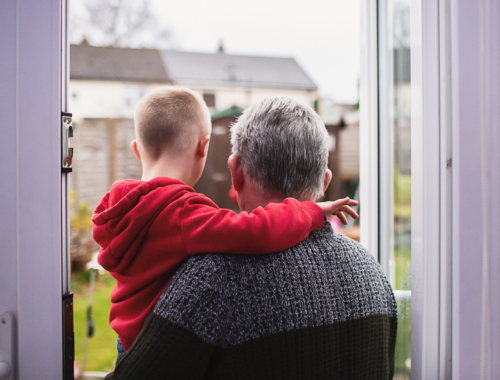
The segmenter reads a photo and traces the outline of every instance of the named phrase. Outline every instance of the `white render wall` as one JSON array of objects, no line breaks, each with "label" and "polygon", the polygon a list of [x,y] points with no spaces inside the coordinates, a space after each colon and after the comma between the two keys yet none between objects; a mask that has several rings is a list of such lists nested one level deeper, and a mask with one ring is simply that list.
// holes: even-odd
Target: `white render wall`
[{"label": "white render wall", "polygon": [[102,81],[78,80],[71,80],[69,87],[69,108],[76,120],[84,118],[133,118],[133,113],[135,106],[141,97],[151,90],[165,84],[157,83],[145,83]]},{"label": "white render wall", "polygon": [[[69,88],[69,108],[76,120],[83,118],[132,118],[135,106],[141,97],[154,88],[165,85],[165,83],[146,83],[85,80],[71,80]],[[252,104],[270,96],[291,96],[312,106],[313,102],[317,99],[317,91],[313,90],[280,89],[262,88],[249,88],[233,86],[204,85],[200,86],[190,85],[189,87],[200,94],[207,93],[215,94],[217,110],[223,110],[235,105],[246,108]]]},{"label": "white render wall", "polygon": [[261,88],[248,88],[236,86],[199,86],[191,85],[190,87],[201,94],[204,93],[214,93],[216,100],[216,110],[223,110],[235,105],[246,108],[253,104],[262,100],[267,97],[276,96],[289,96],[306,103],[312,106],[315,99],[317,99],[317,91],[313,90],[283,89]]}]

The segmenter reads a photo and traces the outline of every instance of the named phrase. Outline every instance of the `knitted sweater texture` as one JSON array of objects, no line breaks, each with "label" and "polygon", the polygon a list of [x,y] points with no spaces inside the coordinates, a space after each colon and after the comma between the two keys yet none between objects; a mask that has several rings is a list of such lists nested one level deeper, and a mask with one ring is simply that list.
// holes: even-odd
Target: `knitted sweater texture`
[{"label": "knitted sweater texture", "polygon": [[106,379],[393,379],[397,316],[397,307],[392,290],[379,265],[361,245],[342,235],[334,233],[329,223],[325,223],[325,227],[312,233],[302,243],[282,252],[263,256],[207,254],[193,257],[180,268],[161,296],[154,310],[131,349],[120,357],[115,370]]}]

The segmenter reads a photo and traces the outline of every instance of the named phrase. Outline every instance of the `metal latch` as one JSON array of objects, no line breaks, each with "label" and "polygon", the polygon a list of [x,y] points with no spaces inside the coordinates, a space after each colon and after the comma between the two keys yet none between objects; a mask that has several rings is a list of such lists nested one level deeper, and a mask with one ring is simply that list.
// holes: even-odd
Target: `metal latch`
[{"label": "metal latch", "polygon": [[73,148],[69,147],[69,138],[72,138],[73,136],[72,113],[62,112],[61,115],[61,138],[62,160],[62,172],[68,173],[72,171]]},{"label": "metal latch", "polygon": [[15,348],[14,347],[14,316],[10,313],[0,314],[0,380],[15,380],[14,366],[15,362],[14,357]]}]

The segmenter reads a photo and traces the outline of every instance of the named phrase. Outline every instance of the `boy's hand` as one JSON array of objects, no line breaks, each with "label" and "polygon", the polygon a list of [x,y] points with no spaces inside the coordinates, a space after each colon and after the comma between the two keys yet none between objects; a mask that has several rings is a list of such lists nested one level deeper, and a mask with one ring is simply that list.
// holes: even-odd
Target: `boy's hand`
[{"label": "boy's hand", "polygon": [[348,197],[346,198],[334,201],[322,202],[316,203],[322,210],[325,215],[333,214],[337,216],[344,225],[348,225],[347,219],[344,213],[345,212],[350,215],[354,219],[358,219],[359,217],[355,210],[349,206],[358,206],[358,201],[352,200]]}]

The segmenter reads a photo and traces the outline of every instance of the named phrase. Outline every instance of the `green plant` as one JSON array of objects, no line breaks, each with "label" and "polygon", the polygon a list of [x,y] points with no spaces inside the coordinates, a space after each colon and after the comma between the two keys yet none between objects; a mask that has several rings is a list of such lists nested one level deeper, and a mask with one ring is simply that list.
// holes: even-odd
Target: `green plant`
[{"label": "green plant", "polygon": [[[84,263],[90,260],[93,253],[98,250],[98,246],[92,238],[92,212],[86,203],[76,203],[76,194],[73,189],[70,193],[70,244],[71,260]],[[82,269],[80,266],[76,269]]]}]

